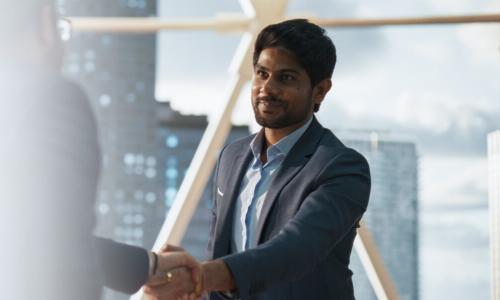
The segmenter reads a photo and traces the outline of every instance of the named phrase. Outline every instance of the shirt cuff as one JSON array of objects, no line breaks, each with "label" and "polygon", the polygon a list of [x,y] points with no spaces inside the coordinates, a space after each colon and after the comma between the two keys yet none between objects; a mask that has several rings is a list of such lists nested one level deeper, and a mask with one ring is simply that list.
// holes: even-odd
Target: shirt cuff
[{"label": "shirt cuff", "polygon": [[149,253],[148,251],[149,267],[149,271],[148,273],[150,279],[154,274],[156,270],[157,262],[157,257],[155,253],[151,251]]}]

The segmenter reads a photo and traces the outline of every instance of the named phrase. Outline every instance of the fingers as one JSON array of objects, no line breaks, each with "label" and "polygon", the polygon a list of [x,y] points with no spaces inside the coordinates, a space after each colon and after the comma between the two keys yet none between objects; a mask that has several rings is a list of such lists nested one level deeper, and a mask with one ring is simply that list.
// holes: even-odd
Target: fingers
[{"label": "fingers", "polygon": [[187,299],[191,299],[189,295],[194,294],[195,284],[191,278],[191,273],[189,269],[185,268],[179,268],[168,271],[172,274],[170,281],[166,283],[163,280],[163,284],[159,284],[149,283],[145,286],[143,290],[147,300],[166,299],[184,299],[181,297],[187,296],[186,300]]},{"label": "fingers", "polygon": [[196,294],[192,293],[193,294],[187,294],[183,295],[180,299],[179,297],[178,300],[197,300],[202,298],[200,296],[199,298]]},{"label": "fingers", "polygon": [[202,295],[200,295],[192,293],[192,294],[189,295],[188,299],[191,300],[195,300],[202,299]]},{"label": "fingers", "polygon": [[157,273],[150,277],[146,283],[146,286],[153,287],[163,285],[167,283],[168,283],[168,279],[166,276],[166,272],[157,272]]},{"label": "fingers", "polygon": [[158,260],[158,271],[160,272],[176,268],[182,267],[186,267],[191,270],[192,276],[193,281],[197,282],[200,277],[200,264],[191,256],[185,252],[165,252],[157,254]]},{"label": "fingers", "polygon": [[[185,266],[189,267],[192,271],[192,277],[194,282],[199,282],[200,278],[201,269],[199,263],[185,251],[185,249],[179,246],[176,246],[166,243],[160,248],[160,251],[158,255],[163,254],[167,254],[167,252],[182,252],[186,254],[185,256],[179,256],[179,258],[185,262],[177,261],[178,264],[169,266],[165,266],[166,269],[176,267]],[[159,266],[159,270],[163,270],[163,266]]]},{"label": "fingers", "polygon": [[203,294],[204,290],[204,280],[205,274],[203,271],[202,265],[201,267],[200,265],[199,274],[192,274],[192,276],[197,276],[196,279],[197,280],[193,280],[196,284],[195,289],[195,293],[197,296],[201,296]]},{"label": "fingers", "polygon": [[[192,274],[191,273],[190,269],[182,267],[178,267],[180,268],[176,268],[170,269],[165,271],[159,270],[152,276],[149,279],[146,283],[147,286],[154,287],[163,285],[168,284],[174,281],[173,279],[177,277],[176,275],[179,271],[180,270],[184,270],[184,274],[186,272],[190,275]],[[193,284],[197,284],[191,279],[192,276],[189,276],[189,280],[193,282]]]}]

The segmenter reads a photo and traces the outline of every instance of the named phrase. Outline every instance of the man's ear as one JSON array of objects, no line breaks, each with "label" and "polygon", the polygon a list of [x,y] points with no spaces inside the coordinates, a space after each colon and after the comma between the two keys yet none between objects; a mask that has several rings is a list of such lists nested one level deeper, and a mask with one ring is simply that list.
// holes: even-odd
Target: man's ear
[{"label": "man's ear", "polygon": [[326,95],[330,90],[332,86],[332,82],[331,79],[323,79],[313,87],[313,99],[315,106],[319,107]]}]

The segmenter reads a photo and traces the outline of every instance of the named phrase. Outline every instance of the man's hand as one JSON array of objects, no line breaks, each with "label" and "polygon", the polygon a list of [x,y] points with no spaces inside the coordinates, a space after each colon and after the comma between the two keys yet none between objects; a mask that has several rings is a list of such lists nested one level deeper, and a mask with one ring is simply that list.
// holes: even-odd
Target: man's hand
[{"label": "man's hand", "polygon": [[150,300],[166,300],[187,299],[192,300],[197,299],[196,295],[194,292],[196,286],[191,277],[191,270],[187,268],[182,267],[173,269],[167,272],[171,275],[169,280],[166,278],[162,281],[157,281],[157,283],[149,283],[143,288],[145,299]]},{"label": "man's hand", "polygon": [[191,277],[194,282],[198,282],[200,277],[201,265],[191,256],[186,252],[182,248],[169,245],[165,245],[158,254],[157,252],[156,273],[151,276],[146,284],[149,285],[158,285],[166,282],[168,279],[165,275],[167,271],[177,268],[184,267],[190,270],[191,274]]},{"label": "man's hand", "polygon": [[164,245],[157,255],[157,270],[149,279],[144,288],[145,295],[147,300],[194,299],[201,297],[201,265],[182,248],[169,245]]}]

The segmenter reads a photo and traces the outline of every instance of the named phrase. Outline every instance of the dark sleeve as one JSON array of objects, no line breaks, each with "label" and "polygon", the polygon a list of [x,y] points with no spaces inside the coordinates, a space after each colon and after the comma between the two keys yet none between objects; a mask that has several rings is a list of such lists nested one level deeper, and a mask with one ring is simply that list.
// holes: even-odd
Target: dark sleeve
[{"label": "dark sleeve", "polygon": [[[58,124],[47,123],[53,133],[58,133],[50,141],[58,151],[58,161],[64,162],[64,166],[68,166],[68,171],[61,172],[60,176],[65,176],[59,181],[64,183],[64,194],[57,198],[72,200],[67,202],[72,205],[65,210],[67,215],[73,218],[68,223],[73,225],[83,240],[93,240],[94,249],[92,257],[88,257],[96,267],[101,284],[115,290],[130,294],[135,292],[147,281],[149,270],[149,258],[146,250],[124,244],[117,243],[111,240],[95,237],[92,234],[96,221],[94,207],[99,176],[100,162],[100,154],[97,125],[92,109],[84,92],[76,85],[67,81],[64,85],[55,85],[54,89],[61,96],[52,102],[50,109],[66,126],[62,126]],[[76,250],[83,254],[84,248]],[[74,179],[73,176],[80,176]],[[47,140],[44,144],[48,144]]]},{"label": "dark sleeve", "polygon": [[149,258],[148,253],[145,249],[120,243],[115,242],[111,240],[98,237],[95,237],[95,254],[101,273],[101,279],[103,284],[111,289],[129,294],[135,293],[144,285],[148,278],[149,270]]},{"label": "dark sleeve", "polygon": [[274,285],[299,279],[315,269],[317,265],[323,261],[336,245],[357,224],[367,207],[370,188],[369,166],[363,156],[350,149],[348,149],[327,162],[316,178],[315,188],[304,200],[298,212],[282,230],[275,237],[253,249],[240,253],[229,255],[222,258],[233,274],[240,296],[245,299]]}]

